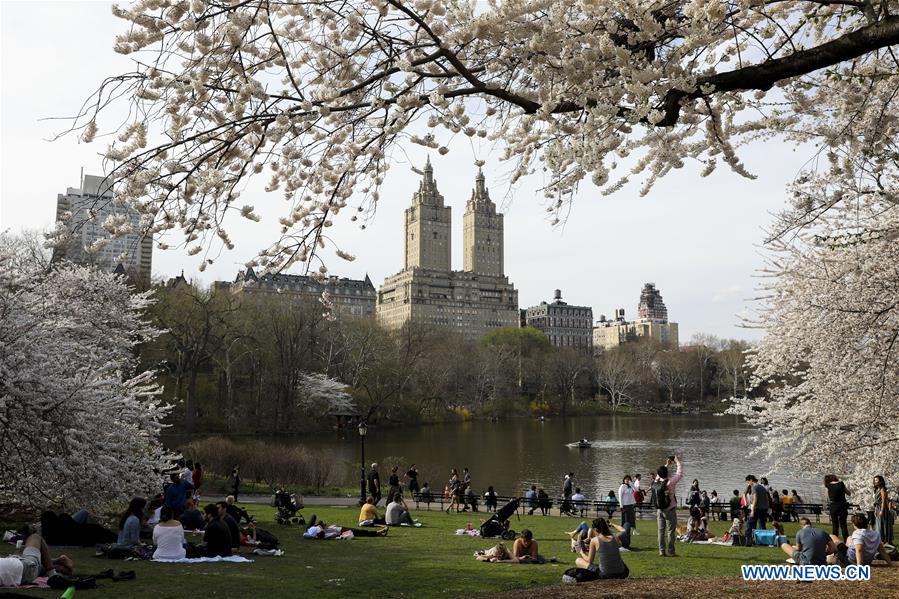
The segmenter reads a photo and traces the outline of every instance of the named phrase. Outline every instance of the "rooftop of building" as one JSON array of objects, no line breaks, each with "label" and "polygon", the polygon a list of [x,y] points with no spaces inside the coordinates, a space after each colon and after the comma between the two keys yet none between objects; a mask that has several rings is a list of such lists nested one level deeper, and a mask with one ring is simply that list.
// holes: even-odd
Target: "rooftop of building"
[{"label": "rooftop of building", "polygon": [[315,289],[329,289],[340,288],[346,289],[359,288],[374,291],[374,286],[368,274],[361,280],[344,277],[330,276],[324,279],[306,275],[271,273],[257,274],[251,266],[245,270],[239,271],[233,283],[254,283],[258,285],[276,285],[290,287],[300,287],[309,286]]}]

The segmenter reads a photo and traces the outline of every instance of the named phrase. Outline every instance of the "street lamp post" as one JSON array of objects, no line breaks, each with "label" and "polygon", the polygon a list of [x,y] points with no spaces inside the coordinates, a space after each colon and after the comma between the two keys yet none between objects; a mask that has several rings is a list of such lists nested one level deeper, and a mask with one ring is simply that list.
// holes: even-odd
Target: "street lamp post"
[{"label": "street lamp post", "polygon": [[366,500],[366,487],[365,464],[365,448],[364,444],[367,431],[367,426],[364,421],[360,421],[358,428],[358,432],[361,440],[361,466],[360,489],[360,495],[359,506],[365,504]]}]

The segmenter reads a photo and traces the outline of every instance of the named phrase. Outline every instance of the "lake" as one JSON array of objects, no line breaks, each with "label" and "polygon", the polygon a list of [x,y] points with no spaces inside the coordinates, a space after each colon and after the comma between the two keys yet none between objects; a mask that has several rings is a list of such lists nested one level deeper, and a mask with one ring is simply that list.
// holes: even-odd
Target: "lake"
[{"label": "lake", "polygon": [[[771,465],[756,457],[747,458],[752,446],[753,430],[735,416],[682,415],[617,414],[574,418],[520,419],[491,422],[480,421],[398,428],[369,427],[365,442],[366,462],[379,461],[382,483],[386,483],[391,465],[398,463],[401,474],[414,461],[420,472],[420,482],[430,482],[433,489],[442,491],[453,467],[470,469],[475,490],[482,493],[491,484],[501,496],[521,493],[532,484],[544,487],[551,496],[560,496],[564,474],[573,470],[576,483],[588,497],[605,497],[611,488],[616,491],[624,473],[642,473],[645,479],[674,451],[683,456],[685,481],[679,487],[679,495],[684,496],[693,478],[699,478],[703,490],[716,490],[723,499],[730,497],[733,489],[742,489],[746,474],[764,475]],[[360,446],[355,428],[350,430],[304,437],[296,440],[308,446],[332,450],[341,462],[358,463]],[[797,489],[805,501],[820,500],[819,479],[800,480],[775,473],[767,477],[778,488]],[[591,449],[570,448],[566,445],[583,438],[594,443]]]}]

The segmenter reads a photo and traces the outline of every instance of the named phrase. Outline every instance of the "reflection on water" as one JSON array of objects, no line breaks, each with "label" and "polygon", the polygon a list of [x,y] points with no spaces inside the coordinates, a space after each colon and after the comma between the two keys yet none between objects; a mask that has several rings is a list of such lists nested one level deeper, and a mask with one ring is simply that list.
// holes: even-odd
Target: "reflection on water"
[{"label": "reflection on water", "polygon": [[[752,448],[752,429],[736,417],[704,415],[658,415],[630,414],[572,418],[554,418],[543,421],[524,419],[493,423],[480,421],[429,426],[384,429],[369,427],[365,443],[366,461],[380,461],[382,480],[386,482],[391,464],[382,463],[387,456],[405,458],[399,465],[401,474],[411,462],[415,462],[421,474],[420,482],[428,481],[435,490],[442,490],[452,467],[471,469],[475,490],[482,492],[491,484],[500,495],[519,494],[533,483],[546,489],[552,495],[560,495],[563,475],[573,470],[576,483],[588,497],[603,497],[612,489],[617,490],[624,473],[641,473],[648,478],[670,453],[679,452],[684,462],[685,482],[679,487],[679,494],[684,495],[692,478],[698,478],[704,490],[716,489],[723,499],[729,497],[734,489],[742,489],[746,474],[763,475],[770,466],[758,458],[747,458]],[[354,428],[345,432],[299,438],[297,442],[334,451],[339,460],[358,463],[360,447]],[[778,488],[798,489],[805,500],[820,499],[817,479],[801,481],[774,473],[768,479]],[[566,445],[582,438],[594,441],[591,449],[570,448]]]}]

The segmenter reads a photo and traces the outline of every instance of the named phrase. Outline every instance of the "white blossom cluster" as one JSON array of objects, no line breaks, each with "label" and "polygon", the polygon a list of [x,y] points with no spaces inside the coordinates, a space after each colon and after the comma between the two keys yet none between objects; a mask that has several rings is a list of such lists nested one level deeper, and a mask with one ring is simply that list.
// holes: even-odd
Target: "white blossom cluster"
[{"label": "white blossom cluster", "polygon": [[299,405],[320,415],[333,413],[340,414],[352,413],[356,411],[356,405],[347,391],[347,385],[324,374],[316,373],[305,373],[298,384],[299,397]]},{"label": "white blossom cluster", "polygon": [[831,119],[814,105],[815,93],[863,95],[867,76],[890,62],[889,45],[899,41],[899,20],[878,1],[714,0],[345,0],[208,2],[204,0],[140,0],[113,11],[131,25],[116,41],[115,49],[139,60],[136,72],[107,79],[83,109],[74,126],[88,142],[101,132],[102,109],[120,97],[132,102],[133,121],[123,127],[107,151],[121,198],[152,218],[152,233],[180,228],[189,251],[196,254],[218,237],[226,248],[233,246],[225,226],[230,215],[260,220],[252,206],[238,203],[247,178],[260,176],[286,199],[279,238],[253,263],[272,270],[311,260],[324,244],[323,233],[344,211],[352,223],[375,210],[394,144],[412,142],[446,153],[449,140],[457,135],[497,142],[511,166],[513,181],[529,173],[542,172],[556,219],[580,182],[587,178],[607,195],[637,177],[645,193],[658,178],[695,160],[708,175],[720,162],[749,177],[736,151],[741,142],[762,135],[803,130],[803,118]]},{"label": "white blossom cluster", "polygon": [[0,456],[0,503],[21,503],[39,507],[51,505],[69,508],[103,509],[159,487],[161,474],[171,461],[158,439],[168,407],[161,404],[153,373],[136,371],[135,348],[157,334],[141,315],[149,302],[148,294],[133,294],[117,276],[65,263],[49,270],[28,272],[16,267],[7,255],[0,255]]},{"label": "white blossom cluster", "polygon": [[[831,173],[802,179],[794,187],[795,210],[786,215],[793,235],[771,240],[771,264],[765,273],[763,306],[758,324],[767,330],[766,336],[747,357],[759,398],[737,398],[730,412],[744,416],[762,431],[763,449],[774,461],[776,468],[801,476],[833,472],[852,481],[856,488],[869,488],[872,476],[879,474],[894,482],[899,476],[899,319],[899,208],[895,172],[880,171],[879,178],[851,177],[835,168]],[[816,214],[813,224],[796,229],[798,215]]]}]

